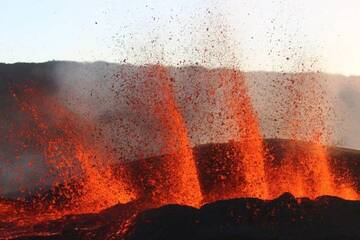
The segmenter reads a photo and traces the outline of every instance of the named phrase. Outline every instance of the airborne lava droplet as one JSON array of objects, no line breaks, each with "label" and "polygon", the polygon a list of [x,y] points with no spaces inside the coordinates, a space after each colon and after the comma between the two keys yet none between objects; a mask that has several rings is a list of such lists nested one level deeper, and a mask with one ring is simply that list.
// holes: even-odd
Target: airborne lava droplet
[{"label": "airborne lava droplet", "polygon": [[[132,91],[137,93],[137,98],[130,101],[133,109],[146,108],[147,115],[141,116],[147,118],[150,116],[153,122],[152,128],[156,131],[155,135],[159,142],[159,149],[157,154],[161,156],[160,163],[158,159],[151,160],[145,160],[141,161],[141,173],[145,175],[145,179],[138,188],[143,193],[150,191],[150,197],[155,204],[167,204],[171,203],[184,204],[192,206],[199,206],[202,200],[200,185],[198,178],[197,169],[193,156],[188,137],[187,129],[180,111],[177,105],[171,84],[172,79],[167,69],[160,65],[150,66],[141,72],[140,76],[132,81],[141,81]],[[143,121],[149,122],[149,118]],[[148,142],[153,139],[147,139]]]}]

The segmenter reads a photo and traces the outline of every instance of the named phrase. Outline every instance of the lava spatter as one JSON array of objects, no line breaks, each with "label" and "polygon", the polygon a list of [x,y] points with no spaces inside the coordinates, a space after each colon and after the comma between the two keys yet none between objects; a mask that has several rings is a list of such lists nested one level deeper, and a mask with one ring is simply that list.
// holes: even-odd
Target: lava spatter
[{"label": "lava spatter", "polygon": [[[14,94],[23,113],[27,114],[30,119],[31,125],[20,131],[24,138],[29,138],[44,154],[45,161],[50,170],[49,173],[55,177],[52,183],[54,187],[61,184],[63,191],[58,194],[60,198],[69,199],[71,207],[65,211],[67,214],[72,211],[75,212],[95,212],[113,205],[117,203],[124,203],[134,199],[135,197],[134,193],[130,191],[126,181],[120,178],[115,179],[110,168],[111,161],[108,160],[111,156],[105,153],[101,146],[92,143],[91,136],[95,131],[94,125],[81,118],[57,102],[55,98],[48,97],[44,94],[41,95],[31,88],[20,89],[20,94]],[[61,210],[49,203],[40,201],[33,204],[43,204],[48,206],[42,208],[47,208],[55,210],[60,214]],[[78,185],[77,189],[71,185]]]},{"label": "lava spatter", "polygon": [[[139,183],[144,194],[149,195],[151,200],[156,204],[167,204],[172,203],[185,204],[198,207],[202,200],[202,196],[196,166],[188,137],[187,129],[182,115],[177,105],[171,83],[172,79],[167,69],[160,65],[155,65],[143,70],[133,81],[138,81],[138,84],[133,84],[132,95],[129,101],[132,109],[144,109],[140,117],[155,131],[152,141],[159,143],[154,147],[158,149],[157,155],[162,157],[159,159],[150,159],[140,160],[140,174],[144,176]],[[151,145],[151,142],[141,143],[147,145]],[[151,141],[150,137],[147,141]]]},{"label": "lava spatter", "polygon": [[238,189],[243,193],[239,196],[246,197],[256,197],[264,199],[268,198],[268,185],[265,173],[265,154],[263,143],[263,139],[257,117],[250,100],[245,82],[244,76],[238,70],[232,70],[228,76],[226,76],[230,89],[227,95],[228,110],[234,113],[234,119],[240,134],[237,134],[238,138],[233,143],[234,147],[240,156],[237,160],[242,167],[244,178],[243,190]]},{"label": "lava spatter", "polygon": [[281,116],[285,119],[284,127],[287,134],[292,140],[307,142],[304,148],[300,149],[290,145],[287,147],[279,168],[271,169],[272,174],[271,191],[274,198],[284,192],[290,192],[299,197],[305,196],[313,198],[323,195],[330,195],[343,197],[349,199],[354,199],[359,198],[351,186],[339,186],[335,180],[337,177],[330,165],[327,150],[324,145],[327,141],[329,137],[329,131],[326,118],[330,110],[326,101],[323,83],[324,79],[319,79],[310,73],[302,73],[298,74],[294,74],[284,83],[289,102],[291,103],[286,106],[285,116]]}]

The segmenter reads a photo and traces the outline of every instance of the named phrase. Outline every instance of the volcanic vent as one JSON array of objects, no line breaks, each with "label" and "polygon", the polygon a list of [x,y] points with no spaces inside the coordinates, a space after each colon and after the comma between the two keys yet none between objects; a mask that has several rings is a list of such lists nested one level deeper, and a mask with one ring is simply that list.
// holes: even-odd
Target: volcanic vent
[{"label": "volcanic vent", "polygon": [[[141,213],[145,210],[160,207],[159,217],[167,214],[184,214],[195,222],[204,221],[204,216],[199,217],[196,208],[201,212],[213,207],[219,208],[222,200],[240,198],[237,203],[249,210],[240,210],[232,206],[240,216],[249,216],[242,222],[248,224],[250,218],[259,224],[271,215],[276,226],[283,224],[277,217],[286,209],[295,209],[294,221],[307,217],[317,219],[309,209],[304,212],[304,201],[315,210],[317,205],[325,213],[324,206],[340,200],[336,198],[317,198],[326,195],[351,200],[359,200],[356,171],[359,167],[352,162],[339,160],[338,151],[325,146],[328,134],[326,115],[329,110],[322,95],[321,87],[311,74],[290,74],[281,84],[286,105],[279,116],[282,122],[283,130],[291,140],[263,139],[258,113],[253,106],[245,75],[237,69],[207,69],[199,67],[172,68],[159,65],[140,66],[114,65],[108,95],[111,112],[101,116],[100,120],[77,113],[68,105],[39,85],[37,79],[20,81],[3,74],[5,84],[1,94],[8,103],[4,110],[7,114],[2,119],[3,144],[9,145],[9,153],[18,156],[14,159],[2,157],[3,165],[11,166],[28,152],[36,152],[38,157],[27,163],[29,168],[37,161],[42,161],[48,170],[45,175],[31,180],[32,190],[20,185],[16,199],[9,196],[1,200],[1,237],[12,238],[31,236],[56,236],[61,239],[74,236],[85,239],[124,238],[137,239],[139,228],[149,219],[156,221],[156,213],[150,212]],[[168,204],[189,205],[178,213],[175,206],[166,208]],[[345,151],[340,155],[350,159],[359,156]],[[285,195],[274,201],[286,191],[296,196]],[[5,72],[13,66],[3,66]],[[66,66],[76,63],[57,63]],[[90,66],[78,65],[79,69]],[[38,68],[50,66],[39,64]],[[203,140],[197,144],[194,139]],[[184,83],[180,79],[192,81]]]}]

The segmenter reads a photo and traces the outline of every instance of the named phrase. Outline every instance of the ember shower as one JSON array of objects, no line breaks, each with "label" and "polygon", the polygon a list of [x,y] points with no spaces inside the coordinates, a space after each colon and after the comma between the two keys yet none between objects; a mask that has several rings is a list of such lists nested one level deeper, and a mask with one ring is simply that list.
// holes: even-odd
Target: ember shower
[{"label": "ember shower", "polygon": [[[2,155],[3,168],[12,167],[20,175],[12,179],[11,186],[18,186],[15,197],[8,197],[0,202],[2,218],[20,227],[29,226],[40,221],[56,219],[69,214],[96,213],[118,203],[141,202],[144,209],[170,204],[180,204],[198,207],[206,203],[224,199],[248,197],[270,200],[288,191],[297,197],[308,197],[314,199],[319,196],[329,195],[351,200],[359,200],[360,196],[353,175],[348,171],[340,171],[329,157],[327,145],[332,134],[329,119],[334,110],[326,95],[326,79],[320,74],[306,70],[295,73],[285,73],[273,82],[278,98],[277,106],[274,110],[279,134],[291,140],[284,144],[281,156],[274,156],[265,141],[260,122],[261,113],[256,110],[246,74],[235,62],[233,67],[206,68],[198,66],[172,67],[157,63],[140,66],[101,63],[87,64],[62,62],[48,64],[50,75],[62,68],[66,72],[71,72],[74,65],[82,75],[92,73],[91,67],[101,66],[108,71],[97,76],[100,80],[92,90],[83,92],[67,88],[62,89],[63,95],[56,93],[62,87],[54,84],[52,92],[36,78],[45,75],[40,68],[28,71],[32,76],[21,81],[12,77],[2,91],[8,104],[4,107],[5,117],[1,119],[3,126],[1,130],[3,144],[10,145],[8,155],[15,155],[15,159],[6,159],[7,155]],[[222,29],[210,33],[209,44],[221,46],[212,53],[204,51],[204,62],[218,61],[232,62],[230,43]],[[219,157],[200,160],[196,145],[211,144],[213,153],[220,151],[220,144],[227,143],[226,151]],[[46,174],[26,180],[26,186],[21,185],[27,167],[37,170],[46,169]],[[32,159],[26,163],[26,167],[17,168],[16,161],[31,155]],[[157,54],[161,45],[157,45],[149,50]]]},{"label": "ember shower", "polygon": [[[239,197],[258,197],[264,199],[272,199],[284,192],[290,192],[300,197],[305,196],[313,198],[323,195],[331,195],[349,199],[359,199],[351,175],[339,176],[329,163],[326,148],[323,143],[327,133],[325,122],[326,111],[332,111],[324,108],[321,84],[310,74],[292,74],[288,80],[282,82],[284,95],[288,97],[283,116],[279,115],[283,126],[293,140],[307,140],[307,149],[294,149],[290,144],[280,162],[271,161],[272,157],[264,144],[258,120],[258,113],[254,110],[244,75],[236,69],[218,69],[190,68],[174,69],[157,65],[141,67],[125,68],[112,76],[110,93],[112,113],[108,113],[95,122],[72,111],[57,99],[40,89],[31,81],[10,85],[9,92],[13,108],[17,109],[23,120],[18,124],[9,124],[7,140],[16,146],[15,152],[19,155],[31,149],[41,152],[43,161],[50,170],[47,177],[51,177],[51,188],[56,189],[56,198],[49,203],[42,201],[41,192],[47,178],[34,179],[32,183],[39,188],[39,197],[31,200],[34,208],[39,209],[39,220],[47,217],[55,218],[68,213],[95,212],[120,202],[124,203],[137,199],[146,199],[156,205],[175,203],[197,206],[208,201]],[[216,128],[220,129],[218,142],[229,141],[231,148],[227,154],[232,156],[207,163],[198,162],[192,151],[190,134],[202,132],[205,125],[212,141],[217,141]],[[175,77],[194,75],[199,81],[181,85]],[[11,209],[10,204],[6,217],[13,218],[20,216],[17,209]],[[203,184],[204,177],[217,179],[210,189]],[[129,160],[126,155],[139,160]],[[150,158],[159,155],[160,159]],[[115,80],[121,78],[121,82]]]}]

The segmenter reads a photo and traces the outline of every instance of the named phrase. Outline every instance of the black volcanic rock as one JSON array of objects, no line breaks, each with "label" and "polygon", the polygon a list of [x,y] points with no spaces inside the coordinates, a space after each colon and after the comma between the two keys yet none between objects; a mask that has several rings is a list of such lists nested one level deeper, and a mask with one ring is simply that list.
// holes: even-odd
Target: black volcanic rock
[{"label": "black volcanic rock", "polygon": [[184,206],[167,206],[144,212],[138,216],[132,228],[124,239],[129,240],[147,239],[151,240],[170,239],[218,240],[237,239],[287,239],[291,240],[300,239],[360,239],[360,223],[358,219],[360,215],[360,202],[348,201],[332,197],[322,197],[315,200],[303,199],[295,199],[291,194],[285,194],[272,201],[264,201],[256,199],[237,199],[220,201],[208,204],[199,209],[195,209]]},{"label": "black volcanic rock", "polygon": [[[199,212],[197,209],[186,206],[172,205],[168,205],[157,209],[148,210],[139,215],[136,219],[135,225],[129,234],[125,239],[147,239],[151,240],[156,239],[168,239],[168,236],[175,240],[178,239],[190,239],[195,237],[199,222]],[[159,231],[154,231],[156,229]]]}]

